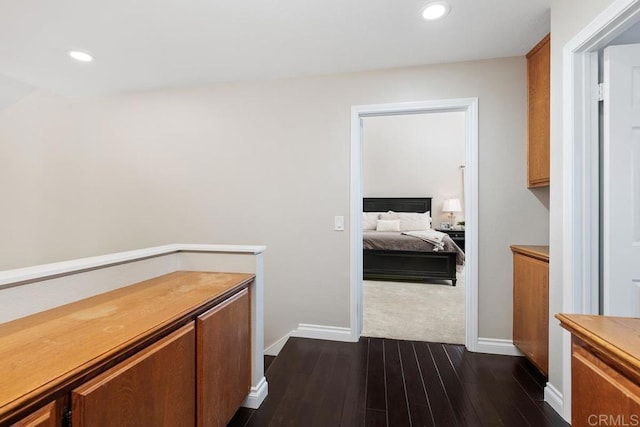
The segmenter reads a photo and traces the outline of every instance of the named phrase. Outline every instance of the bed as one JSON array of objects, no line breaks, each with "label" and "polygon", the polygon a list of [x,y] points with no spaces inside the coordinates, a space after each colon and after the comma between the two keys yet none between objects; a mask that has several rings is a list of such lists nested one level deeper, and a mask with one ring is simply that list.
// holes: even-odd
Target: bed
[{"label": "bed", "polygon": [[[433,246],[414,237],[402,235],[398,232],[371,231],[363,230],[363,277],[367,280],[384,280],[407,281],[449,280],[456,286],[456,265],[464,263],[464,254],[448,236],[444,237],[445,246],[444,250],[433,251]],[[399,213],[406,212],[420,213],[431,212],[431,198],[363,198],[363,212],[386,212],[391,211]],[[384,240],[394,240],[391,245]]]}]

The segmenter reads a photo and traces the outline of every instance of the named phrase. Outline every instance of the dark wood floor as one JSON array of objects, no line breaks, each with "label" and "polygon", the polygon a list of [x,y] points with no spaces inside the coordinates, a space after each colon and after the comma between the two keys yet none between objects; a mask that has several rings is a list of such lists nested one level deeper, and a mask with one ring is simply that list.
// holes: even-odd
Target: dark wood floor
[{"label": "dark wood floor", "polygon": [[229,426],[497,426],[568,426],[543,400],[544,380],[524,358],[481,354],[467,352],[464,346],[370,338],[362,338],[357,344],[297,338],[290,338],[280,354],[273,360],[267,359],[268,368],[266,374],[269,386],[269,395],[258,410],[240,408]]}]

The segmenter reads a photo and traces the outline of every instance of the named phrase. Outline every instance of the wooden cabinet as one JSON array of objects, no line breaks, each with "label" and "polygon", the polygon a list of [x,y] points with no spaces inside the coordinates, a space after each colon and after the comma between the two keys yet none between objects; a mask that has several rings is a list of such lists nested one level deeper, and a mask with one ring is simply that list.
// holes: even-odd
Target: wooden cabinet
[{"label": "wooden cabinet", "polygon": [[[190,427],[195,424],[195,334],[194,321],[174,332],[72,391],[72,426],[91,427],[152,426],[181,426]],[[216,363],[223,365],[220,359],[216,359]]]},{"label": "wooden cabinet", "polygon": [[550,185],[550,34],[543,39],[527,54],[528,123],[528,188],[546,186]]},{"label": "wooden cabinet", "polygon": [[[250,308],[248,287],[253,283],[254,275],[237,273],[183,272],[173,273],[0,325],[0,425],[33,426],[63,426],[63,415],[75,426],[166,426],[225,425],[249,393],[251,373],[250,356]],[[202,414],[209,414],[216,422],[200,421]]]},{"label": "wooden cabinet", "polygon": [[548,287],[549,279],[548,246],[511,246],[513,254],[513,340],[514,344],[544,375],[548,375],[548,334],[549,316]]},{"label": "wooden cabinet", "polygon": [[25,418],[13,424],[12,427],[58,427],[62,425],[61,414],[58,414],[56,402],[52,402],[35,411]]},{"label": "wooden cabinet", "polygon": [[[249,342],[250,338],[249,324],[250,308],[248,291],[244,290],[234,297],[205,313],[197,318],[198,400],[198,426],[207,427],[226,426],[249,392],[251,383]],[[225,359],[224,365],[218,362]]]},{"label": "wooden cabinet", "polygon": [[571,385],[572,389],[572,425],[577,427],[599,425],[622,425],[627,426],[640,425],[640,343],[638,339],[640,332],[640,319],[582,315],[568,315],[560,314],[555,316],[561,321],[561,325],[572,333]]}]

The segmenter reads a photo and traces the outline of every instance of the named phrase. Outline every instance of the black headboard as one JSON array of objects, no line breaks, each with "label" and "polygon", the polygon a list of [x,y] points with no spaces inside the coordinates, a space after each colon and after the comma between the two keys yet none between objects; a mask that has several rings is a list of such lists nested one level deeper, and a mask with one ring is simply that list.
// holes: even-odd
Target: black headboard
[{"label": "black headboard", "polygon": [[363,198],[363,212],[385,212],[391,210],[397,212],[418,212],[422,213],[427,211],[431,211],[431,204],[432,198]]}]

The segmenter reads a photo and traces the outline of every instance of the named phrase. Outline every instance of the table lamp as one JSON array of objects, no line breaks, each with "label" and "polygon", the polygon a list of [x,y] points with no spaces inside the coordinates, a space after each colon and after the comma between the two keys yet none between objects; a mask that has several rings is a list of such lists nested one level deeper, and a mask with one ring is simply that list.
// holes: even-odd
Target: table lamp
[{"label": "table lamp", "polygon": [[443,204],[443,212],[448,212],[450,220],[451,226],[453,229],[455,226],[455,217],[454,213],[462,211],[460,199],[456,198],[446,199]]}]

